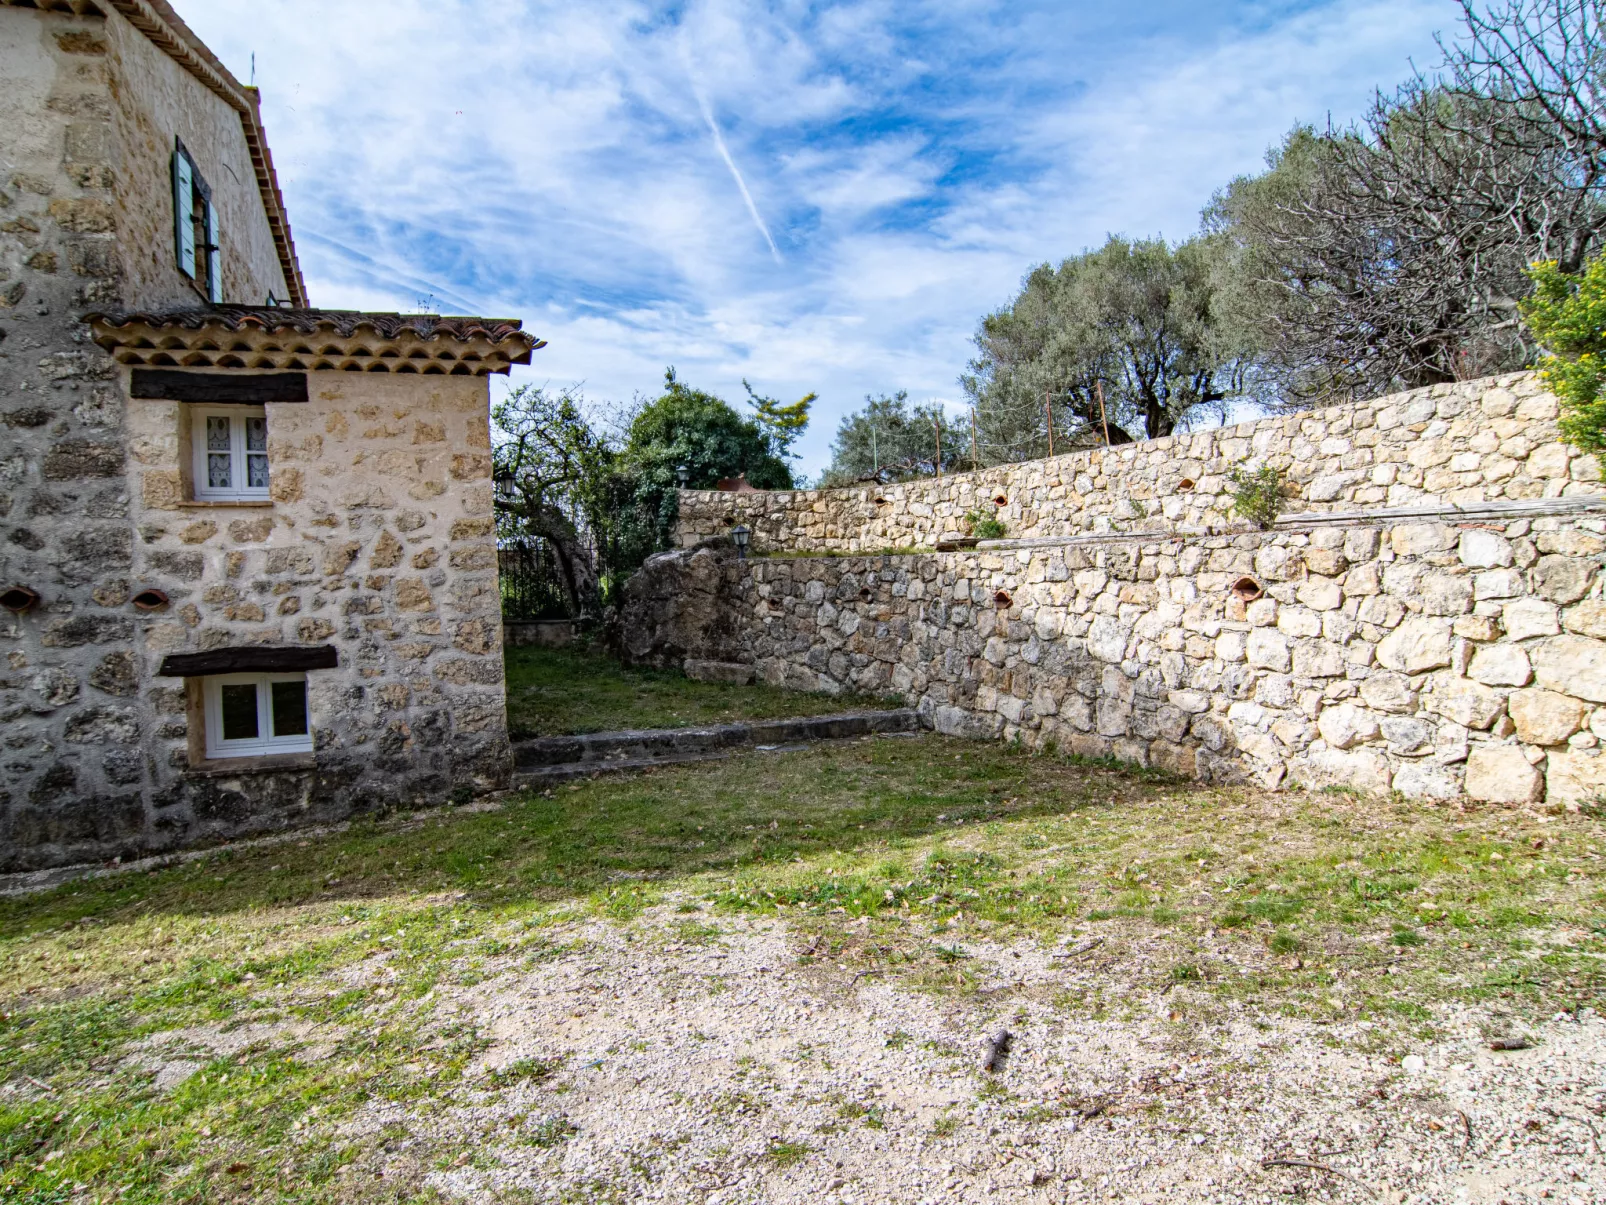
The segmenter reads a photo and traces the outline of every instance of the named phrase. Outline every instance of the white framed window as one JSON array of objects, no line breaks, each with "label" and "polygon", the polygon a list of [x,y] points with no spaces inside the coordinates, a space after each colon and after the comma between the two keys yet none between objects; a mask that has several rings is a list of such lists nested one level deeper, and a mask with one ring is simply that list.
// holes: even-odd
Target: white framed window
[{"label": "white framed window", "polygon": [[213,407],[192,405],[195,496],[197,500],[266,500],[270,497],[265,408],[239,405]]},{"label": "white framed window", "polygon": [[207,758],[225,758],[313,751],[305,673],[242,673],[205,677],[202,683]]}]

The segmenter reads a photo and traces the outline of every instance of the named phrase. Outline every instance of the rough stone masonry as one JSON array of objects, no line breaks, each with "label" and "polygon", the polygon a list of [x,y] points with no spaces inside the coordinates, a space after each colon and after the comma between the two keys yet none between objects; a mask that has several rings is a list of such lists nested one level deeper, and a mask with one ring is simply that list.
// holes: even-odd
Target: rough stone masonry
[{"label": "rough stone masonry", "polygon": [[[1606,791],[1606,611],[1601,581],[1606,511],[1593,461],[1554,441],[1555,402],[1529,377],[1446,387],[1211,434],[1216,457],[1155,468],[1140,445],[1129,463],[1151,481],[1222,480],[1235,455],[1278,464],[1309,483],[1336,457],[1355,485],[1383,477],[1415,481],[1406,497],[1384,491],[1368,506],[1305,508],[1263,533],[1221,516],[1216,530],[1053,534],[958,551],[897,555],[734,558],[717,544],[657,557],[633,588],[625,629],[636,659],[700,658],[749,664],[768,681],[804,689],[902,692],[940,729],[1146,764],[1213,781],[1331,783],[1410,796],[1574,806]],[[1033,530],[1076,528],[1057,500],[1018,490],[1013,505],[1034,516]],[[795,514],[791,500],[729,496],[727,517]],[[1013,484],[1055,472],[1053,461],[995,471]],[[924,487],[960,501],[979,485],[953,480]],[[1354,437],[1380,431],[1394,451],[1378,472],[1379,445]],[[907,486],[905,506],[935,508],[928,495]],[[826,498],[824,514],[841,516],[857,503]],[[713,500],[695,498],[692,522],[705,522]],[[863,539],[845,529],[830,538],[840,547]],[[1106,489],[1131,490],[1106,472]],[[1076,490],[1076,509],[1095,496]]]}]

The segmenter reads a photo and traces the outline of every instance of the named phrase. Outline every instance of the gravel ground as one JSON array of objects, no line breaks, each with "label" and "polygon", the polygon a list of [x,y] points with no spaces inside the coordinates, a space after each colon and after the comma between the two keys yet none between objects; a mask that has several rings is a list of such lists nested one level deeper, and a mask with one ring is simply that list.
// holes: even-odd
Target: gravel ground
[{"label": "gravel ground", "polygon": [[[1215,998],[1185,984],[1163,991],[1134,967],[1055,957],[1042,947],[963,941],[980,988],[962,995],[798,961],[810,938],[784,921],[718,918],[718,934],[684,941],[687,918],[666,905],[625,926],[587,920],[541,929],[544,956],[510,958],[481,984],[436,993],[438,1025],[472,1022],[493,1039],[475,1089],[430,1116],[408,1117],[377,1103],[359,1124],[477,1136],[473,1154],[447,1170],[420,1168],[397,1143],[385,1178],[425,1180],[449,1198],[463,1200],[748,1202],[1183,1201],[1606,1202],[1606,1022],[1589,1010],[1525,1026],[1485,1009],[1435,1008],[1427,1040],[1419,1022],[1315,1024]],[[1119,1005],[1096,1020],[1062,1003],[1076,985],[1098,982]],[[1006,1027],[1014,1039],[999,1071],[981,1070],[988,1037]],[[1531,1048],[1494,1052],[1490,1038],[1522,1035]]]}]

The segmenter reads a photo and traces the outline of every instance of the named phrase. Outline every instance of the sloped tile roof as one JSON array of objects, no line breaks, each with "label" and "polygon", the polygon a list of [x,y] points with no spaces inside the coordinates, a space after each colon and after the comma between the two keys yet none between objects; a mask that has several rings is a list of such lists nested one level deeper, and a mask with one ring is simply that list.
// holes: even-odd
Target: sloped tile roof
[{"label": "sloped tile roof", "polygon": [[532,352],[546,345],[514,319],[291,308],[222,306],[203,309],[86,313],[95,341],[123,364],[179,367],[400,372],[460,375],[506,373],[512,364],[529,364]]}]

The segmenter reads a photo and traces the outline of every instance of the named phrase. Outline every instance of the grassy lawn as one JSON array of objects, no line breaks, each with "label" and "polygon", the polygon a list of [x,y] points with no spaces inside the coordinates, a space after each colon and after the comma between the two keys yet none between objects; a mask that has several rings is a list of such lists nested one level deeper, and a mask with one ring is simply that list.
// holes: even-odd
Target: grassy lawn
[{"label": "grassy lawn", "polygon": [[847,694],[835,696],[784,690],[762,684],[742,686],[694,681],[677,671],[626,668],[605,654],[586,647],[555,649],[523,647],[506,649],[505,657],[510,727],[514,738],[631,729],[672,728],[830,713],[857,709],[902,706],[901,700]]},{"label": "grassy lawn", "polygon": [[[485,1074],[474,1062],[490,1045],[489,1020],[437,1008],[437,991],[488,981],[550,959],[575,917],[598,918],[650,943],[644,909],[685,912],[686,942],[734,914],[778,914],[813,942],[797,958],[939,994],[975,993],[969,949],[978,942],[1064,943],[1112,966],[1108,986],[1055,999],[1064,1016],[1121,1016],[1121,983],[1177,984],[1176,1025],[1205,1025],[1225,1012],[1375,1020],[1380,1042],[1429,1030],[1442,1001],[1493,1002],[1517,1018],[1606,1003],[1606,908],[1601,821],[1310,794],[1212,790],[1100,766],[1075,766],[990,744],[884,738],[570,786],[487,811],[423,815],[208,857],[164,870],[77,882],[40,896],[0,901],[0,1199],[19,1202],[432,1201],[422,1178],[477,1151],[475,1103],[553,1074],[535,1062]],[[550,1124],[527,1138],[538,1147],[566,1140]]]}]

